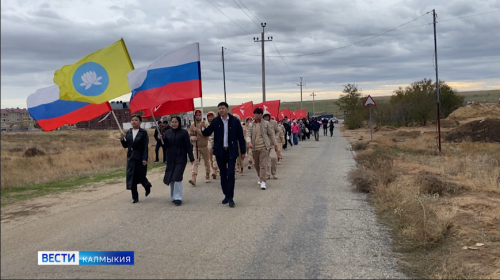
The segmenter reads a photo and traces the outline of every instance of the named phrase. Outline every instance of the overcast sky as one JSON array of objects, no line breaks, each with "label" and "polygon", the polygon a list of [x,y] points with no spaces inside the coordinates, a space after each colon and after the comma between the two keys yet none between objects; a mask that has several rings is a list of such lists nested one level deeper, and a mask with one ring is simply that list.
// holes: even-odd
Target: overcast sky
[{"label": "overcast sky", "polygon": [[[389,95],[397,88],[425,78],[435,78],[432,16],[432,8],[438,14],[437,35],[439,76],[458,91],[500,89],[500,0],[377,0],[266,0],[185,0],[181,1],[165,0],[49,0],[1,0],[1,108],[26,107],[26,98],[37,89],[53,85],[53,72],[64,65],[75,63],[88,54],[124,38],[135,68],[147,65],[162,55],[195,42],[200,42],[203,101],[205,106],[215,105],[224,98],[221,46],[225,46],[225,57],[227,100],[230,105],[251,100],[255,103],[262,102],[261,45],[252,39],[262,32],[260,22],[266,22],[266,38],[273,35],[273,42],[265,42],[266,66],[266,100],[300,100],[299,76],[304,78],[303,100],[312,100],[311,92],[317,93],[316,100],[338,98],[345,83],[357,83],[364,94]],[[375,38],[368,39],[406,23],[401,28]],[[128,101],[130,93],[118,99]]]}]

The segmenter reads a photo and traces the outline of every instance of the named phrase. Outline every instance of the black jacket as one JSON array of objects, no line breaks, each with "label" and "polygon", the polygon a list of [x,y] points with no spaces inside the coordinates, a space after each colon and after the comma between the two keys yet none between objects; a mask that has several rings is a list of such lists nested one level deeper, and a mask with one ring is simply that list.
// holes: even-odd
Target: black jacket
[{"label": "black jacket", "polygon": [[291,127],[289,123],[288,122],[284,122],[283,125],[285,129],[285,131],[289,134],[291,134]]},{"label": "black jacket", "polygon": [[318,122],[314,120],[313,120],[310,125],[311,130],[316,131],[318,131],[320,129],[320,125],[319,122]]},{"label": "black jacket", "polygon": [[126,141],[123,139],[121,139],[121,143],[124,148],[128,148],[127,155],[127,159],[133,159],[143,161],[148,161],[148,150],[149,138],[146,130],[141,128],[139,130],[134,141],[133,136],[132,128],[126,132],[125,137]]},{"label": "black jacket", "polygon": [[166,150],[166,167],[164,179],[164,183],[168,185],[173,181],[183,181],[183,175],[187,162],[187,157],[189,157],[190,162],[194,162],[194,158],[188,131],[179,127],[178,129],[169,129],[162,133],[162,138],[165,144]]},{"label": "black jacket", "polygon": [[[246,154],[246,143],[244,137],[242,126],[239,120],[232,115],[228,113],[228,144],[229,156],[231,159],[235,159],[241,154]],[[222,118],[218,116],[213,119],[209,126],[202,131],[202,134],[207,137],[214,133],[214,139],[213,154],[217,157],[223,157],[224,128],[224,124]],[[240,151],[238,151],[238,142],[239,146]]]}]

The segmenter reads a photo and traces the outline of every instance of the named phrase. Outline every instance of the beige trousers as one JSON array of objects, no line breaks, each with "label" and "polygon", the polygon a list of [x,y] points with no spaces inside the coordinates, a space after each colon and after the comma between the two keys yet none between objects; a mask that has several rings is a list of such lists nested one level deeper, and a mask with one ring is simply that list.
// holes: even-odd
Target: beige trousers
[{"label": "beige trousers", "polygon": [[209,174],[210,174],[210,167],[208,147],[198,147],[198,158],[197,155],[196,146],[194,146],[193,149],[193,153],[195,160],[195,161],[192,167],[192,174],[198,174],[198,166],[200,165],[200,161],[199,158],[202,157],[204,162],[205,168],[205,172]]},{"label": "beige trousers", "polygon": [[255,169],[259,178],[260,183],[261,182],[266,182],[267,176],[267,168],[269,155],[269,151],[267,150],[260,150],[256,151],[254,150],[252,154],[253,154],[254,163]]},{"label": "beige trousers", "polygon": [[282,143],[278,143],[278,148],[277,153],[278,161],[280,161],[282,156],[282,148],[283,144]]},{"label": "beige trousers", "polygon": [[267,164],[266,173],[269,178],[272,175],[276,175],[277,163],[277,159],[278,159],[276,151],[275,151],[274,147],[272,147],[269,152],[268,160]]},{"label": "beige trousers", "polygon": [[254,165],[253,154],[253,150],[252,148],[248,148],[247,151],[248,162],[248,166],[253,167]]}]

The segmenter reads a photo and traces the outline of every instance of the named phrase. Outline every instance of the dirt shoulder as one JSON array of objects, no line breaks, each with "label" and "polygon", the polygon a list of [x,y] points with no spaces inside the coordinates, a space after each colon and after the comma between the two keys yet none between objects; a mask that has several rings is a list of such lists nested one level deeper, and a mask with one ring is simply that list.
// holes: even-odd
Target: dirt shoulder
[{"label": "dirt shoulder", "polygon": [[357,190],[369,193],[369,200],[376,210],[380,221],[390,228],[396,251],[399,256],[399,265],[408,276],[419,278],[467,278],[496,279],[500,278],[500,143],[493,138],[483,137],[476,141],[470,137],[461,137],[459,142],[457,137],[451,137],[449,142],[445,140],[446,135],[459,131],[464,135],[477,134],[479,130],[488,133],[485,129],[477,129],[482,123],[470,123],[470,119],[442,129],[442,153],[437,148],[437,135],[435,126],[404,128],[383,127],[375,129],[370,142],[370,129],[343,130],[344,137],[348,138],[356,152],[357,168],[349,174],[349,180]]}]

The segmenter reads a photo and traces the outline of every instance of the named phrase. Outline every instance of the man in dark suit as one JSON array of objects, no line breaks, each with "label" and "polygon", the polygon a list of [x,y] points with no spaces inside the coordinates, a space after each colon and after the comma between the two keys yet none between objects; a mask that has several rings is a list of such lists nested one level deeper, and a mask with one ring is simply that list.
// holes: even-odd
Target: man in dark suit
[{"label": "man in dark suit", "polygon": [[[246,143],[244,137],[243,130],[240,121],[232,115],[228,113],[228,105],[225,101],[218,104],[218,117],[214,118],[208,127],[201,131],[204,136],[209,136],[214,132],[214,139],[213,154],[215,155],[219,169],[221,180],[221,186],[225,197],[221,204],[225,204],[229,203],[229,207],[234,207],[235,205],[233,198],[234,194],[235,176],[235,168],[236,160],[240,155],[242,160],[244,160],[246,151]],[[193,129],[197,132],[197,127]],[[238,145],[240,150],[238,152]]]},{"label": "man in dark suit", "polygon": [[[284,120],[283,125],[285,129],[285,143],[283,147],[286,151],[287,147],[287,142],[291,145],[289,146],[293,146],[293,144],[291,140],[292,139],[291,126],[290,124],[287,116],[285,116]],[[286,139],[287,137],[288,139],[288,140]]]}]

